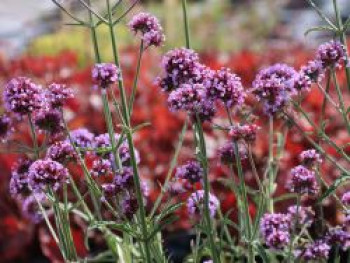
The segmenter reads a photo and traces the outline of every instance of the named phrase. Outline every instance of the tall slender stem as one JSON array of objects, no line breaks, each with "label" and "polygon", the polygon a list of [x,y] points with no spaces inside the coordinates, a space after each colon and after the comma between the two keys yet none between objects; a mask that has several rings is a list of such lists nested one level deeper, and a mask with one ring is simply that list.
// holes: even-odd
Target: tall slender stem
[{"label": "tall slender stem", "polygon": [[273,116],[270,116],[269,121],[269,169],[268,188],[267,194],[268,192],[267,208],[270,213],[273,213],[274,209],[273,199],[274,179],[274,146],[273,148],[274,142],[274,127]]},{"label": "tall slender stem", "polygon": [[182,0],[183,17],[184,23],[185,34],[186,46],[187,48],[191,48],[190,39],[189,25],[187,11],[187,0]]}]

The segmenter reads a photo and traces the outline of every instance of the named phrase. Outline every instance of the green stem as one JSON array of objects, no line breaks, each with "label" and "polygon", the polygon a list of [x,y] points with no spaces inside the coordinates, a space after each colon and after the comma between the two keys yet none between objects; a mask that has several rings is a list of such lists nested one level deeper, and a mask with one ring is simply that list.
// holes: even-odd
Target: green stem
[{"label": "green stem", "polygon": [[185,36],[186,44],[186,48],[191,48],[190,42],[190,38],[189,25],[187,11],[187,0],[182,0],[183,17],[184,22]]},{"label": "green stem", "polygon": [[274,189],[274,154],[273,149],[274,151],[273,143],[274,145],[274,131],[273,116],[270,116],[269,121],[269,169],[268,188],[267,204],[267,208],[270,214],[274,212],[274,210],[273,193]]},{"label": "green stem", "polygon": [[299,217],[299,213],[301,198],[299,194],[297,197],[297,199],[296,212],[293,218],[293,223],[290,240],[289,244],[288,257],[288,258],[287,262],[292,263],[294,259],[293,254],[293,250],[295,238],[297,237],[296,232],[298,225]]},{"label": "green stem", "polygon": [[129,105],[129,113],[130,117],[132,115],[133,107],[134,102],[136,94],[138,81],[140,72],[142,55],[144,50],[144,43],[143,38],[140,43],[139,54],[137,64],[136,72],[133,84],[132,91],[130,98]]}]

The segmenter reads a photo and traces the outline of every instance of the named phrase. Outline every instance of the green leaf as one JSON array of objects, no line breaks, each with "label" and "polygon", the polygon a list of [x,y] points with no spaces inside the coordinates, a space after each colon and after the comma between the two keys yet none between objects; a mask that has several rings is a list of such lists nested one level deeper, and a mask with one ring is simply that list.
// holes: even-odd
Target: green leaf
[{"label": "green leaf", "polygon": [[332,27],[328,26],[320,26],[316,27],[313,27],[305,31],[304,35],[307,36],[309,33],[314,32],[327,31],[334,32],[334,29]]},{"label": "green leaf", "polygon": [[270,261],[270,260],[267,253],[266,252],[262,245],[258,244],[257,246],[256,244],[257,249],[259,253],[258,253],[259,255],[262,259],[264,263],[269,263]]},{"label": "green leaf", "polygon": [[334,193],[337,189],[340,186],[348,180],[350,179],[350,175],[342,174],[342,176],[341,176],[335,180],[333,184],[329,186],[329,187],[322,195],[319,199],[318,202],[321,202],[326,198]]},{"label": "green leaf", "polygon": [[152,231],[147,238],[147,240],[152,240],[155,235],[159,232],[166,226],[178,220],[178,216],[172,216],[164,220],[160,223],[156,224],[156,225]]},{"label": "green leaf", "polygon": [[104,221],[99,221],[92,223],[88,228],[88,230],[97,229],[101,230],[105,228],[113,229],[116,230],[128,233],[129,234],[134,237],[138,238],[139,235],[138,234],[133,227],[126,223],[122,223],[120,224],[112,222]]},{"label": "green leaf", "polygon": [[174,212],[178,209],[183,205],[182,201],[181,203],[173,204],[169,206],[162,210],[162,211],[156,218],[155,222],[158,223],[164,218],[168,216]]}]

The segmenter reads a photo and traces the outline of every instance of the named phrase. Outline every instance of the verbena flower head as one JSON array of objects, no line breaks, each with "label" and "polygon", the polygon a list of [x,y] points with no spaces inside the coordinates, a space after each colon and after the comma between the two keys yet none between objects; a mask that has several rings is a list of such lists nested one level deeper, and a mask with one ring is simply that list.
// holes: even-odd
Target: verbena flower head
[{"label": "verbena flower head", "polygon": [[175,176],[180,179],[184,179],[190,181],[188,182],[195,183],[201,181],[203,177],[203,173],[204,173],[203,169],[198,161],[188,161],[187,163],[177,168]]},{"label": "verbena flower head", "polygon": [[72,145],[67,141],[58,141],[51,145],[48,149],[46,154],[46,158],[56,161],[63,164],[73,161],[77,161],[77,154],[74,149]]},{"label": "verbena flower head", "polygon": [[291,191],[292,192],[300,194],[309,194],[313,195],[317,193],[318,191],[318,185],[315,176],[315,172],[312,171],[301,165],[294,167],[291,171],[291,178],[289,183],[289,187]]},{"label": "verbena flower head", "polygon": [[199,62],[199,58],[197,53],[190,49],[183,48],[179,48],[170,51],[164,55],[162,61],[162,65],[164,73],[164,77],[157,80],[158,83],[164,91],[171,91],[180,87],[181,84],[186,84],[197,83],[202,77],[201,73],[203,66]]},{"label": "verbena flower head", "polygon": [[43,203],[47,202],[47,198],[45,194],[41,193],[33,193],[33,194],[29,196],[25,199],[23,200],[21,209],[24,216],[25,217],[30,220],[35,224],[39,223],[43,220],[43,216],[39,206],[38,203],[39,201],[44,207]]},{"label": "verbena flower head", "polygon": [[[103,133],[105,134],[101,134],[95,137],[93,141],[93,147],[99,149],[108,148],[112,146],[112,144],[110,140],[110,137],[108,133]],[[109,153],[102,153],[96,152],[96,155],[103,157],[109,157]],[[120,137],[121,136],[117,133],[115,133],[114,136],[115,142],[117,143]]]},{"label": "verbena flower head", "polygon": [[108,175],[112,174],[112,165],[110,160],[106,159],[98,159],[93,161],[91,170],[90,172],[93,177],[107,176]]},{"label": "verbena flower head", "polygon": [[121,206],[123,215],[128,219],[130,219],[134,216],[138,209],[139,208],[137,200],[135,196],[131,195],[126,195],[121,201]]},{"label": "verbena flower head", "polygon": [[[204,207],[204,194],[205,194],[204,190],[197,190],[197,191],[191,194],[187,201],[187,206],[189,214],[193,216],[200,215],[202,215]],[[219,206],[219,201],[216,196],[212,195],[214,194],[209,193],[209,211],[211,218],[215,217],[216,212]]]},{"label": "verbena flower head", "polygon": [[197,118],[197,115],[199,120],[202,123],[207,121],[209,122],[213,119],[217,111],[217,110],[213,102],[213,101],[207,99],[203,99],[196,107],[194,112],[191,112],[191,118],[194,122]]},{"label": "verbena flower head", "polygon": [[114,184],[121,189],[134,191],[134,186],[133,169],[130,167],[125,167],[120,171],[118,171],[115,175],[114,180]]},{"label": "verbena flower head", "polygon": [[0,142],[6,140],[11,131],[11,119],[6,115],[4,114],[0,116]]},{"label": "verbena flower head", "polygon": [[301,92],[305,91],[306,92],[310,91],[312,85],[312,81],[309,76],[300,71],[299,72],[295,77],[294,82],[295,82],[294,86],[297,91],[301,91]]},{"label": "verbena flower head", "polygon": [[119,80],[120,70],[115,64],[111,63],[102,63],[98,64],[95,64],[94,68],[92,70],[92,76],[93,80],[97,83],[98,87],[104,88],[108,88],[111,85],[115,83]]},{"label": "verbena flower head", "polygon": [[319,61],[321,61],[323,68],[332,67],[339,67],[344,60],[345,56],[345,49],[343,45],[338,41],[332,41],[334,40],[327,42],[320,45],[317,52],[317,56],[316,56]]},{"label": "verbena flower head", "polygon": [[291,96],[295,94],[295,80],[297,73],[294,69],[284,64],[276,64],[272,66],[267,68],[260,71],[256,77],[253,83],[253,89],[252,91],[258,101],[263,102],[264,112],[269,115],[272,115],[280,111],[289,101]]},{"label": "verbena flower head", "polygon": [[308,61],[307,65],[301,67],[299,74],[302,74],[308,77],[313,82],[321,82],[324,77],[324,69],[321,61],[316,59],[317,60],[314,60]]},{"label": "verbena flower head", "polygon": [[102,185],[103,194],[102,201],[104,201],[111,198],[116,197],[116,195],[120,193],[121,189],[120,189],[113,183],[107,183]]},{"label": "verbena flower head", "polygon": [[157,18],[154,16],[148,13],[139,13],[133,17],[129,23],[130,28],[135,34],[140,33],[141,33],[143,41],[145,42],[145,46],[149,46],[151,45],[155,46],[159,46],[163,43],[165,38],[163,32],[163,30]]},{"label": "verbena flower head", "polygon": [[247,142],[254,142],[256,138],[256,134],[259,128],[257,125],[253,124],[246,124],[240,125],[242,124],[237,124],[230,127],[229,134],[232,139],[236,141],[241,140],[243,140]]},{"label": "verbena flower head", "polygon": [[73,98],[74,96],[73,90],[69,88],[64,84],[61,84],[53,83],[51,84],[50,84],[45,92],[45,98],[52,108],[56,108],[61,107],[63,106],[67,99]]},{"label": "verbena flower head", "polygon": [[245,93],[242,85],[241,80],[237,75],[232,73],[230,69],[226,68],[221,69],[216,71],[210,76],[210,80],[206,81],[206,85],[208,97],[217,100],[222,101],[227,107],[240,106],[244,103],[245,98],[246,94]]},{"label": "verbena flower head", "polygon": [[[119,147],[118,152],[119,152],[119,156],[123,166],[129,166],[131,165],[130,160],[131,162],[130,150],[127,142],[123,142]],[[134,148],[134,153],[136,161],[136,163],[139,163],[140,161],[140,157],[139,152],[135,149]]]},{"label": "verbena flower head", "polygon": [[6,84],[3,95],[5,104],[7,111],[16,113],[20,115],[25,115],[31,113],[35,110],[40,108],[42,104],[42,94],[41,87],[32,82],[31,79],[23,77],[18,77],[12,79]]},{"label": "verbena flower head", "polygon": [[45,107],[35,112],[34,118],[34,122],[37,127],[42,131],[46,131],[52,134],[56,134],[62,131],[63,130],[63,126],[61,113],[59,110],[55,109],[47,108]]},{"label": "verbena flower head", "polygon": [[331,247],[323,240],[317,240],[314,242],[309,244],[306,248],[304,253],[303,254],[303,258],[306,260],[321,260],[328,259],[329,254]]},{"label": "verbena flower head", "polygon": [[346,206],[350,206],[350,191],[349,191],[345,193],[344,193],[341,200],[342,200],[343,204]]},{"label": "verbena flower head", "polygon": [[337,227],[333,228],[331,228],[328,232],[325,239],[326,240],[328,244],[335,245],[339,245],[345,252],[350,246],[350,233],[347,231],[341,228]]},{"label": "verbena flower head", "polygon": [[314,219],[315,215],[315,214],[311,207],[307,207],[299,206],[298,209],[296,205],[290,207],[289,206],[287,215],[289,215],[293,223],[296,218],[298,223],[300,226],[311,225]]},{"label": "verbena flower head", "polygon": [[274,249],[282,249],[288,245],[290,240],[290,223],[291,223],[289,215],[278,213],[272,213],[270,214],[266,214],[261,218],[260,225],[260,232],[267,246]]},{"label": "verbena flower head", "polygon": [[[219,148],[218,153],[219,153],[220,161],[224,164],[231,164],[235,165],[236,163],[235,146],[233,142],[231,141],[229,141]],[[241,161],[247,158],[247,152],[245,147],[242,147],[242,145],[238,145],[238,151]]]},{"label": "verbena flower head", "polygon": [[94,134],[91,133],[91,132],[84,128],[79,128],[81,129],[72,130],[70,133],[72,140],[77,147],[84,148],[92,147],[93,142],[94,138]]},{"label": "verbena flower head", "polygon": [[168,104],[170,111],[177,112],[175,111],[183,110],[191,112],[195,111],[196,107],[200,104],[203,98],[204,94],[204,87],[200,84],[193,84],[195,85],[187,84],[183,84],[177,89],[173,91],[169,94],[168,100]]},{"label": "verbena flower head", "polygon": [[33,162],[33,161],[27,158],[22,158],[17,161],[17,162],[12,169],[11,177],[9,186],[10,192],[10,194],[14,197],[18,199],[22,199],[27,196],[31,193],[30,189],[28,185],[28,176],[29,168]]},{"label": "verbena flower head", "polygon": [[321,164],[323,161],[320,154],[314,149],[308,149],[310,150],[306,150],[299,154],[299,158],[302,164],[307,167],[312,167],[318,164]]},{"label": "verbena flower head", "polygon": [[67,181],[68,177],[68,170],[61,164],[55,161],[48,159],[41,160],[36,161],[30,166],[28,175],[30,187],[36,192],[40,192],[45,190],[49,187],[55,191],[59,189],[63,183]]}]

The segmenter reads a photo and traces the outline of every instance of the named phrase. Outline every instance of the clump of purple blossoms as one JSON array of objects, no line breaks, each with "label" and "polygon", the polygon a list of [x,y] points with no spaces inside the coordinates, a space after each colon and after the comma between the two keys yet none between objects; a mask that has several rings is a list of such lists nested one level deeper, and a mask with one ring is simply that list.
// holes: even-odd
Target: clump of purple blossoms
[{"label": "clump of purple blossoms", "polygon": [[66,85],[62,84],[53,83],[51,84],[50,84],[45,92],[45,98],[52,108],[57,108],[62,107],[66,100],[74,97],[72,89],[66,87]]},{"label": "clump of purple blossoms", "polygon": [[129,27],[136,35],[139,31],[140,32],[142,36],[142,40],[143,40],[146,47],[153,45],[154,46],[160,46],[164,41],[165,37],[163,33],[163,30],[157,18],[154,16],[150,14],[146,13],[139,13],[133,17],[129,23]]},{"label": "clump of purple blossoms", "polygon": [[6,114],[0,116],[0,141],[5,141],[9,134],[10,134],[11,130],[11,120]]},{"label": "clump of purple blossoms", "polygon": [[319,260],[326,259],[328,258],[331,247],[323,240],[318,240],[312,243],[307,246],[304,253],[303,254],[303,258],[306,260]]},{"label": "clump of purple blossoms", "polygon": [[92,76],[93,80],[97,83],[98,87],[104,88],[108,88],[111,85],[115,83],[119,80],[120,70],[115,64],[111,63],[102,63],[98,64],[95,64],[94,68],[92,70]]},{"label": "clump of purple blossoms", "polygon": [[314,149],[308,149],[310,150],[306,150],[299,154],[299,159],[302,164],[303,165],[307,167],[312,167],[318,164],[321,164],[323,161],[320,154]]},{"label": "clump of purple blossoms", "polygon": [[[204,197],[205,193],[204,190],[197,190],[197,191],[191,194],[187,201],[187,206],[189,214],[193,216],[198,215],[203,213],[204,205]],[[212,195],[214,194],[209,193],[209,212],[211,217],[214,218],[217,210],[219,206],[219,201],[216,196]]]},{"label": "clump of purple blossoms", "polygon": [[48,149],[46,154],[46,158],[59,162],[63,164],[73,161],[77,161],[77,155],[72,145],[67,141],[58,141],[51,145]]},{"label": "clump of purple blossoms", "polygon": [[260,222],[260,232],[267,246],[274,249],[282,249],[289,244],[290,238],[290,225],[291,223],[289,215],[278,213],[272,213],[270,214],[265,214],[262,218]]},{"label": "clump of purple blossoms", "polygon": [[321,82],[324,76],[324,71],[323,67],[322,62],[316,59],[317,60],[314,60],[308,61],[307,65],[301,67],[299,73],[300,74],[301,74],[308,77],[311,81],[312,82]]},{"label": "clump of purple blossoms", "polygon": [[36,192],[40,192],[49,188],[55,191],[59,189],[63,183],[67,182],[68,176],[68,170],[61,164],[55,161],[48,159],[42,160],[37,160],[30,166],[28,176],[28,181],[31,188]]},{"label": "clump of purple blossoms", "polygon": [[24,216],[31,221],[36,224],[41,222],[43,220],[43,216],[39,207],[38,202],[42,204],[48,200],[45,194],[41,193],[33,193],[33,194],[29,196],[25,199],[23,200],[21,210]]},{"label": "clump of purple blossoms", "polygon": [[276,64],[272,66],[267,68],[260,71],[256,77],[253,83],[253,87],[252,91],[258,101],[261,101],[263,104],[264,112],[269,115],[273,115],[281,110],[290,100],[291,96],[295,94],[295,79],[297,76],[297,72],[293,68],[288,66],[284,64]]},{"label": "clump of purple blossoms", "polygon": [[335,245],[339,245],[345,252],[350,246],[350,233],[338,227],[337,227],[330,229],[327,234],[325,240],[326,240],[328,244]]},{"label": "clump of purple blossoms", "polygon": [[[110,137],[108,133],[103,133],[105,134],[101,134],[95,137],[93,141],[93,147],[99,149],[99,148],[104,149],[102,148],[107,148],[111,147],[112,143],[111,145]],[[103,153],[96,152],[96,155],[103,157],[109,157],[109,154],[105,152]],[[115,132],[114,138],[117,143],[119,141],[120,135],[116,133]]]},{"label": "clump of purple blossoms", "polygon": [[170,51],[164,55],[162,61],[162,65],[164,73],[164,77],[157,80],[158,83],[163,90],[168,92],[179,88],[181,84],[191,84],[198,83],[198,81],[202,79],[202,75],[203,67],[199,62],[199,58],[197,53],[190,49],[183,48],[179,48]]},{"label": "clump of purple blossoms", "polygon": [[31,192],[28,185],[28,176],[29,168],[33,162],[33,161],[27,158],[22,158],[17,161],[17,162],[12,169],[11,178],[9,186],[10,192],[12,196],[16,198],[21,199],[29,195]]},{"label": "clump of purple blossoms", "polygon": [[343,204],[346,206],[350,206],[350,191],[349,191],[345,193],[344,193],[341,200],[342,200]]},{"label": "clump of purple blossoms", "polygon": [[188,180],[191,184],[196,183],[202,180],[204,171],[203,170],[203,169],[198,161],[188,161],[187,163],[177,168],[175,176],[179,179],[183,179]]},{"label": "clump of purple blossoms", "polygon": [[60,111],[56,109],[47,108],[43,108],[38,111],[35,112],[34,118],[34,122],[35,124],[40,130],[49,132],[51,134],[56,134],[62,131],[63,129],[63,125]]},{"label": "clump of purple blossoms", "polygon": [[312,81],[307,75],[300,71],[299,72],[295,77],[294,82],[294,86],[297,91],[302,91],[300,92],[306,91],[306,92],[310,91],[312,85]]},{"label": "clump of purple blossoms", "polygon": [[344,60],[345,56],[345,49],[343,45],[338,41],[332,41],[334,40],[327,42],[320,45],[317,52],[317,56],[316,56],[319,61],[321,61],[323,68],[332,67],[339,67]]},{"label": "clump of purple blossoms", "polygon": [[111,162],[107,159],[97,159],[93,161],[91,170],[90,172],[93,177],[97,177],[110,175],[112,172],[112,166]]},{"label": "clump of purple blossoms", "polygon": [[133,172],[132,168],[128,167],[124,167],[121,171],[118,171],[115,175],[114,180],[114,184],[121,189],[133,191],[134,185]]},{"label": "clump of purple blossoms", "polygon": [[254,142],[256,138],[256,134],[259,128],[257,125],[253,124],[248,124],[240,125],[242,124],[237,124],[230,127],[229,134],[232,139],[236,141],[241,140],[243,140],[247,142]]},{"label": "clump of purple blossoms", "polygon": [[94,136],[91,132],[84,128],[79,128],[81,129],[72,130],[70,133],[70,135],[74,144],[78,147],[83,148],[87,148],[92,147],[94,138]]},{"label": "clump of purple blossoms", "polygon": [[[315,214],[311,207],[307,207],[299,206],[297,209],[297,206],[293,205],[295,206],[290,206],[288,209],[287,216],[288,214],[293,222],[296,220],[298,223],[298,225],[311,225],[314,219],[315,215]],[[298,215],[297,213],[298,210]]]},{"label": "clump of purple blossoms", "polygon": [[40,108],[42,104],[42,92],[41,87],[32,82],[31,79],[23,77],[14,78],[7,83],[4,90],[3,97],[7,111],[16,113],[20,115],[27,115]]},{"label": "clump of purple blossoms", "polygon": [[[234,165],[236,164],[235,147],[234,143],[230,141],[229,141],[219,148],[218,152],[219,152],[220,161],[224,164],[228,164],[228,165],[232,164]],[[242,145],[238,145],[238,151],[241,161],[247,158],[248,157],[247,154],[246,148],[241,146]]]},{"label": "clump of purple blossoms", "polygon": [[[118,152],[119,152],[119,156],[123,166],[130,166],[130,162],[131,158],[130,154],[130,150],[127,142],[123,142],[119,147]],[[134,153],[136,161],[136,163],[139,163],[140,161],[140,157],[139,152],[135,149],[134,148]]]},{"label": "clump of purple blossoms", "polygon": [[139,207],[138,204],[138,202],[135,196],[131,195],[126,195],[121,201],[121,206],[123,215],[128,219],[131,219],[137,211]]},{"label": "clump of purple blossoms", "polygon": [[301,165],[298,165],[291,170],[291,178],[289,183],[289,187],[291,191],[292,192],[300,194],[309,194],[313,195],[317,194],[318,190],[318,185],[315,176],[315,172],[312,171]]},{"label": "clump of purple blossoms", "polygon": [[222,101],[227,107],[240,106],[244,103],[245,98],[246,94],[245,93],[242,85],[241,80],[237,75],[232,73],[229,68],[222,68],[222,69],[215,71],[209,78],[205,83],[207,90],[207,96],[212,99]]}]

